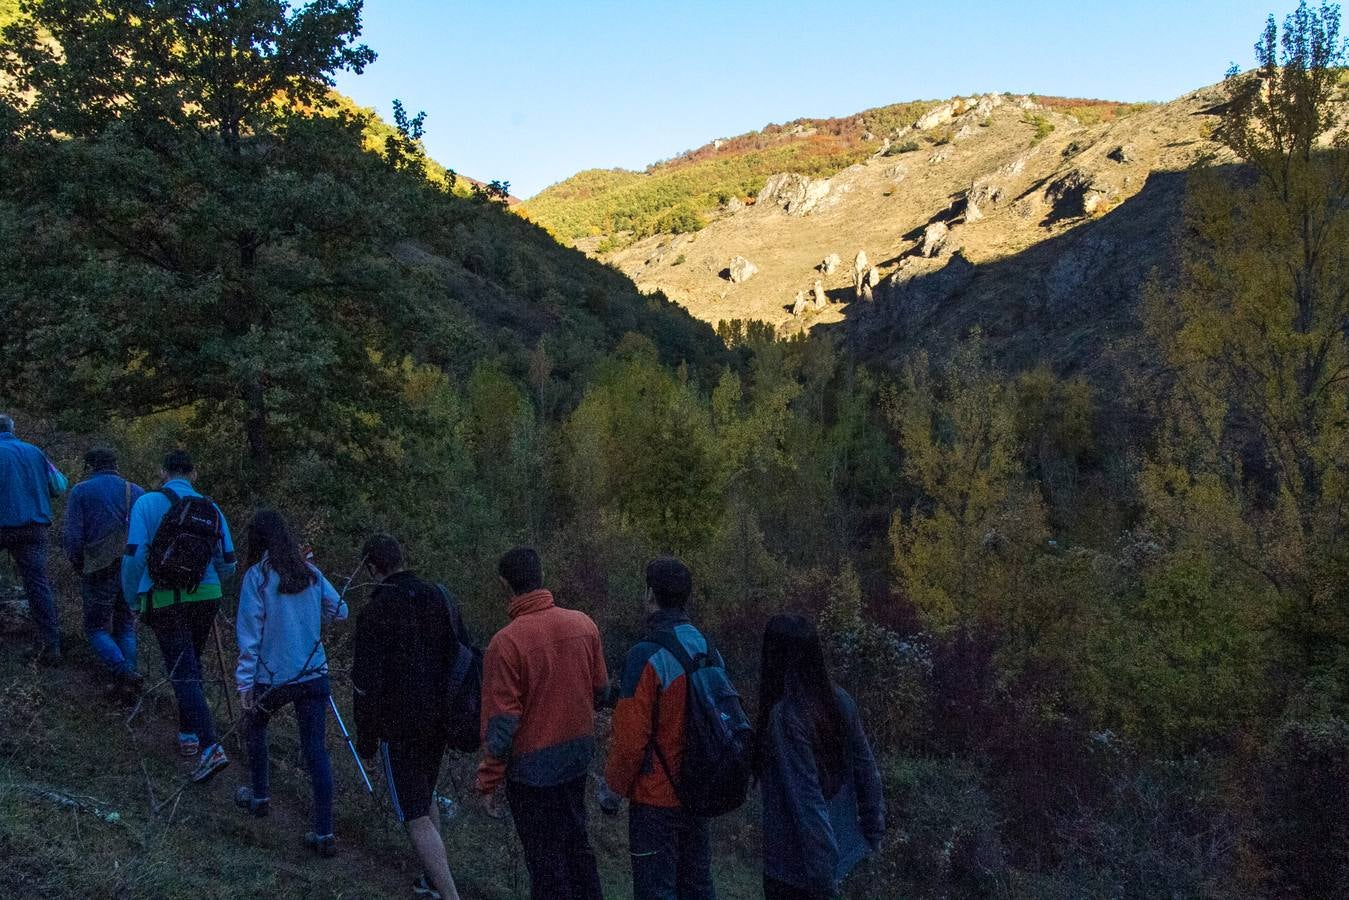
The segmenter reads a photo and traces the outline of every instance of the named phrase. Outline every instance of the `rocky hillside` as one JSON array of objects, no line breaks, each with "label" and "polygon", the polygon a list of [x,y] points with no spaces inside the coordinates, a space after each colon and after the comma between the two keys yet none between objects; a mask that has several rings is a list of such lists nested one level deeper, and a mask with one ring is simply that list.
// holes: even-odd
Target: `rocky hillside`
[{"label": "rocky hillside", "polygon": [[1203,158],[1223,159],[1220,146],[1211,139],[1225,95],[1218,85],[1161,105],[1131,106],[992,94],[935,103],[831,178],[787,170],[770,177],[748,202],[730,197],[697,232],[653,235],[609,251],[595,239],[576,243],[618,267],[648,291],[660,290],[709,323],[739,318],[769,321],[788,334],[822,326],[844,329],[873,356],[883,356],[916,338],[943,340],[978,323],[1001,339],[1012,357],[1048,355],[1067,370],[1089,364],[1148,272],[1165,258],[1171,226],[1176,223],[1184,171]]}]

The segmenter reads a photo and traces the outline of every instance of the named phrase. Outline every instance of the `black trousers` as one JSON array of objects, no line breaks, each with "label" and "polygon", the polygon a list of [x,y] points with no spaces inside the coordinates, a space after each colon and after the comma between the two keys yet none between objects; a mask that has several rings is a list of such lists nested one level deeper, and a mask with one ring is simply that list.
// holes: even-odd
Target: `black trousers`
[{"label": "black trousers", "polygon": [[532,900],[603,900],[596,858],[588,839],[585,794],[587,780],[584,776],[560,785],[541,788],[528,786],[507,780],[507,798],[530,876]]}]

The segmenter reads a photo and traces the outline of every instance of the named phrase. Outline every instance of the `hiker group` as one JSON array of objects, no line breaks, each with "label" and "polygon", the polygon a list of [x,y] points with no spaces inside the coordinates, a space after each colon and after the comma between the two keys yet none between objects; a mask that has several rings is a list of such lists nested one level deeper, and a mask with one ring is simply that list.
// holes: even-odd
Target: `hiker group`
[{"label": "hiker group", "polygon": [[[344,595],[358,571],[337,591],[275,510],[259,510],[248,523],[235,629],[239,655],[234,675],[250,777],[234,796],[244,814],[265,818],[271,812],[267,724],[283,708],[292,706],[313,794],[312,827],[304,841],[321,858],[338,852],[333,823],[334,778],[325,735],[330,712],[359,762],[364,782],[377,770],[425,874],[413,887],[423,897],[459,898],[440,828],[439,780],[446,752],[481,752],[474,787],[488,815],[513,819],[535,899],[601,898],[601,880],[588,834],[587,787],[597,754],[596,711],[613,704],[610,750],[594,796],[603,813],[617,815],[626,799],[633,896],[641,900],[714,899],[710,821],[740,807],[756,783],[761,796],[765,898],[833,898],[847,872],[880,845],[885,826],[879,774],[853,700],[831,681],[816,627],[802,615],[775,615],[763,635],[756,722],[750,723],[717,649],[688,617],[694,577],[679,559],[660,557],[646,566],[645,629],[611,684],[598,627],[585,613],[558,606],[545,584],[540,556],[529,547],[512,548],[497,564],[510,622],[479,651],[452,592],[409,571],[399,541],[384,533],[365,540],[360,559],[372,592],[351,626],[354,736],[347,731],[330,691],[323,626],[350,618]],[[230,765],[204,689],[202,660],[218,620],[223,588],[238,568],[231,530],[219,507],[195,489],[193,460],[179,449],[163,458],[161,487],[146,492],[119,474],[115,453],[97,448],[86,454],[87,477],[69,491],[63,530],[64,552],[81,579],[85,633],[117,696],[132,700],[144,689],[137,663],[136,625],[143,620],[154,634],[177,702],[179,752],[193,761],[190,781],[204,784]],[[14,559],[37,630],[39,663],[61,662],[60,632],[46,565],[52,499],[67,491],[67,481],[39,448],[16,438],[13,420],[0,414],[0,544]]]}]

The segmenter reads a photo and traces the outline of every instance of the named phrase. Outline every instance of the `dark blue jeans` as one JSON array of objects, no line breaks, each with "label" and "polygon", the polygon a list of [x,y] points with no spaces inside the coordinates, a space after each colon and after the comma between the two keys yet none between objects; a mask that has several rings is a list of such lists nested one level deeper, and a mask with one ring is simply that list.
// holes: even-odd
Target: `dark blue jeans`
[{"label": "dark blue jeans", "polygon": [[201,600],[152,610],[147,619],[156,636],[177,700],[180,733],[196,734],[203,749],[216,742],[212,714],[205,695],[202,677],[201,658],[219,608],[219,600]]},{"label": "dark blue jeans", "polygon": [[254,693],[259,703],[247,719],[246,738],[251,774],[253,797],[269,798],[269,758],[267,744],[267,729],[270,717],[290,703],[294,705],[302,753],[311,781],[314,805],[313,814],[315,834],[322,836],[333,834],[333,778],[330,759],[326,746],[326,727],[330,687],[327,675],[273,688],[257,686]]},{"label": "dark blue jeans", "polygon": [[102,571],[82,576],[81,582],[84,631],[92,649],[113,676],[135,671],[137,667],[137,642],[135,617],[122,595],[119,566],[115,564]]},{"label": "dark blue jeans", "polygon": [[715,900],[715,891],[711,877],[710,840],[707,820],[692,816],[679,809],[665,808],[632,803],[629,810],[629,837],[632,862],[634,900]]},{"label": "dark blue jeans", "polygon": [[39,645],[60,650],[59,622],[47,570],[48,544],[48,526],[32,525],[0,529],[0,546],[9,552],[22,582],[32,618],[36,627]]}]

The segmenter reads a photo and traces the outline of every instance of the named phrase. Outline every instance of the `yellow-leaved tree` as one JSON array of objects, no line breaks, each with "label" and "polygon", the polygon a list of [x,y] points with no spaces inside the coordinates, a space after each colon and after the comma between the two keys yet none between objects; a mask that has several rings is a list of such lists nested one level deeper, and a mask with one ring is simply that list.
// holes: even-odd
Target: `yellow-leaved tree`
[{"label": "yellow-leaved tree", "polygon": [[927,627],[940,632],[994,623],[1010,631],[1017,627],[1019,598],[1025,595],[1030,562],[1048,537],[1040,499],[1028,484],[1020,458],[1013,382],[985,365],[980,337],[976,334],[935,371],[925,354],[917,356],[906,369],[901,388],[891,403],[891,417],[900,439],[905,477],[917,495],[911,505],[894,516],[891,527],[892,556],[902,589],[921,614]]},{"label": "yellow-leaved tree", "polygon": [[1215,568],[1244,578],[1242,588],[1223,598],[1235,616],[1249,618],[1245,604],[1261,602],[1290,652],[1287,661],[1305,672],[1342,660],[1349,634],[1346,598],[1349,570],[1349,322],[1349,134],[1345,124],[1340,69],[1346,57],[1335,6],[1310,9],[1304,1],[1279,30],[1272,17],[1257,46],[1258,70],[1228,77],[1229,102],[1219,136],[1240,160],[1239,166],[1200,170],[1192,177],[1180,278],[1154,288],[1145,309],[1149,332],[1162,349],[1174,389],[1162,403],[1163,433],[1142,474],[1145,503],[1175,544],[1206,552]]}]

